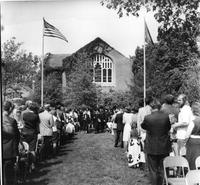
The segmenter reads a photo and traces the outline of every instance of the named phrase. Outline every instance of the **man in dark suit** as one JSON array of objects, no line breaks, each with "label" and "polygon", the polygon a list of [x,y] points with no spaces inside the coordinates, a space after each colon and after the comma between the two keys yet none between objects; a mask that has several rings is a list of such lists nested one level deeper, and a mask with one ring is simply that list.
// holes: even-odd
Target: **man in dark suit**
[{"label": "man in dark suit", "polygon": [[124,127],[123,120],[123,111],[124,110],[120,109],[119,110],[117,113],[114,121],[117,125],[117,127],[115,137],[115,143],[114,147],[117,147],[119,142],[122,149],[123,147],[123,131]]},{"label": "man in dark suit", "polygon": [[18,129],[16,120],[14,119],[10,116],[14,108],[13,102],[7,101],[3,103],[3,113],[2,132],[2,142],[3,146],[2,150],[3,158],[3,166],[2,164],[3,170],[3,184],[6,185],[14,185],[16,184],[15,171],[15,167],[14,169],[15,164],[18,154],[18,147],[20,138],[20,134]]},{"label": "man in dark suit", "polygon": [[163,181],[163,159],[167,156],[168,156],[171,150],[171,146],[170,139],[169,131],[171,127],[170,121],[168,115],[160,111],[161,105],[157,100],[154,100],[152,106],[152,113],[144,118],[144,120],[142,124],[141,123],[141,127],[147,131],[147,133],[145,141],[144,149],[147,156],[147,162],[152,183],[152,185],[162,185]]}]

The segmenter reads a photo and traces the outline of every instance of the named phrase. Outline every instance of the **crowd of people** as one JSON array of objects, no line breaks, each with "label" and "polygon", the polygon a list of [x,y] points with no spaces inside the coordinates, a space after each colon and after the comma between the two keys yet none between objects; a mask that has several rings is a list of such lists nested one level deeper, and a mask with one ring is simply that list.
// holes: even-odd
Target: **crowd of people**
[{"label": "crowd of people", "polygon": [[176,98],[170,94],[165,97],[163,104],[157,99],[150,97],[146,97],[145,106],[143,106],[143,102],[140,102],[140,107],[137,111],[134,107],[131,111],[130,106],[124,109],[119,107],[112,117],[112,124],[111,128],[115,136],[114,147],[121,147],[125,149],[126,156],[130,167],[141,167],[141,169],[146,171],[148,169],[152,185],[162,185],[164,181],[163,168],[163,162],[164,158],[170,155],[173,156],[184,156],[188,161],[191,170],[196,169],[195,165],[195,161],[198,156],[200,156],[200,102],[194,102],[190,104],[185,94],[181,94]]},{"label": "crowd of people", "polygon": [[[96,134],[103,132],[106,130],[110,131],[114,136],[114,147],[119,147],[123,148],[127,158],[129,167],[139,167],[143,170],[149,169],[150,177],[153,185],[161,185],[163,181],[163,161],[166,156],[171,155],[181,155],[186,157],[189,163],[191,169],[195,169],[195,160],[200,154],[200,103],[194,102],[190,105],[186,95],[182,94],[176,98],[172,95],[167,95],[163,103],[151,97],[146,97],[145,104],[141,101],[138,108],[135,106],[117,107],[113,110],[109,110],[102,107],[95,110],[91,110],[86,107],[78,110],[66,108],[61,105],[54,106],[47,104],[41,108],[35,103],[31,101],[27,101],[24,105],[15,105],[10,101],[5,101],[3,105],[3,122],[2,126],[3,152],[3,177],[5,185],[11,185],[17,183],[16,174],[16,166],[20,167],[20,161],[25,155],[28,160],[26,172],[33,173],[38,163],[41,164],[47,159],[56,156],[60,147],[64,142],[66,136],[72,136],[79,131],[89,134],[92,130]],[[17,179],[22,181],[25,179]]]},{"label": "crowd of people", "polygon": [[53,106],[49,104],[45,104],[41,109],[35,102],[28,101],[23,105],[15,104],[11,101],[5,101],[3,105],[3,122],[2,126],[3,140],[3,179],[5,185],[11,185],[25,180],[26,172],[31,173],[34,171],[38,164],[42,164],[47,159],[56,156],[60,147],[65,141],[67,136],[71,137],[78,131],[89,133],[93,130],[96,134],[104,131],[110,114],[108,110],[100,108],[93,111],[86,107],[84,107],[78,110],[67,108],[61,105]]}]

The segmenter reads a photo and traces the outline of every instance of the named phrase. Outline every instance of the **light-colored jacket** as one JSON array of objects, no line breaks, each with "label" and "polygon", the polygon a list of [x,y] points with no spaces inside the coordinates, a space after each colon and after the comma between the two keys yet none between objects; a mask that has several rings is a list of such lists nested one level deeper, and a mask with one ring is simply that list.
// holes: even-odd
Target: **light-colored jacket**
[{"label": "light-colored jacket", "polygon": [[54,126],[54,122],[52,114],[51,114],[47,111],[45,109],[45,111],[39,114],[40,120],[40,134],[43,136],[51,136],[53,135],[53,131],[52,127]]},{"label": "light-colored jacket", "polygon": [[148,105],[146,105],[146,106],[139,109],[137,117],[137,126],[139,134],[141,132],[147,132],[145,131],[141,128],[141,125],[144,120],[145,116],[149,115],[150,113],[151,115],[151,107]]}]

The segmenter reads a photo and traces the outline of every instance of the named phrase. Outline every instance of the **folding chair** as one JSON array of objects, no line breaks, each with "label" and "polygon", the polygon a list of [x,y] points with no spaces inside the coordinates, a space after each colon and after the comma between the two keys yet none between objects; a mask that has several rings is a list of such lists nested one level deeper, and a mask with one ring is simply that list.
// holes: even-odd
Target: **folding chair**
[{"label": "folding chair", "polygon": [[200,170],[200,156],[198,156],[195,161],[195,165],[197,170]]},{"label": "folding chair", "polygon": [[189,171],[189,169],[190,171],[188,162],[184,157],[178,156],[169,156],[165,158],[163,162],[164,170],[164,174],[165,180],[167,185],[185,185],[186,183],[185,179],[186,171],[186,170]]},{"label": "folding chair", "polygon": [[188,172],[186,176],[186,184],[189,185],[200,185],[200,170],[192,170]]}]

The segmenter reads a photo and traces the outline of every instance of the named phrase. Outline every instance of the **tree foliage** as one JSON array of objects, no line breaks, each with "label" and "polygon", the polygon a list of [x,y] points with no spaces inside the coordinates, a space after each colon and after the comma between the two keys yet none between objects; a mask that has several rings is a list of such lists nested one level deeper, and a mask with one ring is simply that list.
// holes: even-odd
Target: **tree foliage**
[{"label": "tree foliage", "polygon": [[[146,49],[146,63],[147,67],[146,71],[147,81],[147,94],[153,95],[159,97],[167,93],[177,94],[178,93],[187,93],[190,97],[191,101],[198,100],[200,96],[199,92],[199,72],[198,61],[199,55],[196,40],[197,37],[200,33],[199,24],[200,26],[200,14],[198,10],[200,0],[191,1],[187,0],[146,0],[142,1],[124,0],[102,0],[102,5],[106,4],[107,8],[112,8],[116,10],[120,17],[125,14],[128,15],[139,16],[141,8],[146,8],[147,12],[149,11],[154,12],[154,16],[158,23],[160,23],[158,29],[158,36],[157,38],[158,42],[154,47],[148,45]],[[135,53],[135,57],[131,57],[133,61],[133,69],[134,77],[132,89],[132,93],[135,98],[139,98],[143,96],[143,49],[138,47]]]},{"label": "tree foliage", "polygon": [[121,91],[111,91],[109,92],[104,92],[102,93],[100,98],[99,99],[99,105],[101,105],[108,109],[114,109],[112,108],[120,107],[133,106],[132,96],[130,92],[130,91],[125,92]]},{"label": "tree foliage", "polygon": [[[44,76],[43,91],[44,103],[48,103],[52,105],[56,105],[62,103],[63,98],[62,89],[61,73],[57,71],[52,71],[51,73],[45,74],[45,68],[44,70]],[[41,71],[38,71],[35,82],[35,90],[33,98],[33,101],[38,102],[36,103],[41,104]]]},{"label": "tree foliage", "polygon": [[22,43],[17,43],[13,37],[11,40],[9,40],[2,44],[1,50],[2,68],[2,75],[3,89],[4,91],[7,87],[19,84],[31,87],[32,86],[32,82],[37,72],[39,60],[37,56],[33,56],[31,52],[27,53],[19,48],[22,46]]},{"label": "tree foliage", "polygon": [[80,107],[83,105],[90,107],[96,107],[97,101],[97,94],[99,94],[101,90],[101,89],[96,86],[93,82],[93,67],[91,61],[90,55],[88,53],[82,52],[77,52],[69,58],[66,65],[65,64],[65,69],[67,76],[67,81],[64,98],[64,104],[69,107]]},{"label": "tree foliage", "polygon": [[[146,49],[146,73],[147,95],[151,95],[155,97],[160,98],[165,95],[171,93],[169,94],[177,95],[181,93],[186,93],[189,97],[190,101],[194,101],[200,99],[199,78],[199,68],[196,64],[198,61],[197,55],[193,53],[186,57],[185,55],[181,55],[178,62],[176,62],[178,57],[171,53],[171,49],[168,49],[168,46],[160,42],[160,43],[155,44],[155,46],[148,45]],[[132,70],[134,74],[133,85],[131,88],[134,99],[137,101],[142,98],[143,94],[143,48],[138,47],[136,50],[135,57],[132,57],[133,62],[133,66]]]}]

